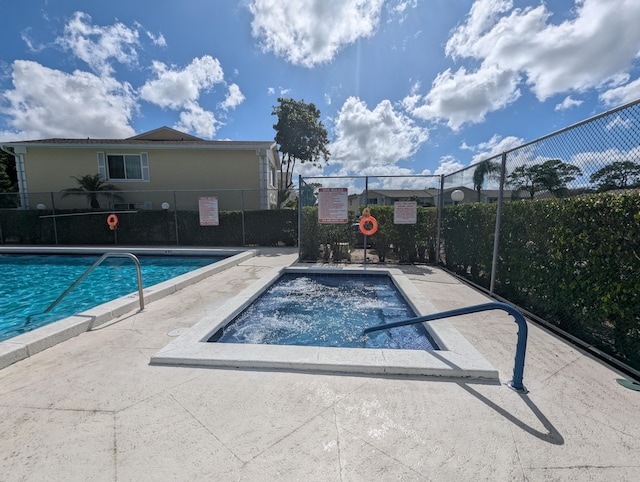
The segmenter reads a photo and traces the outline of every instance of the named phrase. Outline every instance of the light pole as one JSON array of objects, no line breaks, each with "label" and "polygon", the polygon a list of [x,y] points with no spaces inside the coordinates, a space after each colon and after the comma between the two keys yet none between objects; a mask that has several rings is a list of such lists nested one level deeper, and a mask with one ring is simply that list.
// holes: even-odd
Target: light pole
[{"label": "light pole", "polygon": [[451,194],[451,198],[456,206],[459,202],[463,201],[465,195],[463,191],[459,189],[455,189]]}]

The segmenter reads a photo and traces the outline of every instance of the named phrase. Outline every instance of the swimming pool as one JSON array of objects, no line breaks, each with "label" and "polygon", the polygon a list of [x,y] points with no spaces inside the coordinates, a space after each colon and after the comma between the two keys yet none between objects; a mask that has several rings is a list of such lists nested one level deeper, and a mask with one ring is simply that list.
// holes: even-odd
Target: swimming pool
[{"label": "swimming pool", "polygon": [[[0,254],[57,255],[91,255],[97,258],[107,252],[130,253],[139,257],[152,256],[173,257],[178,256],[215,257],[223,259],[192,270],[150,286],[151,280],[142,279],[145,286],[143,294],[145,305],[171,294],[215,274],[238,264],[256,255],[257,250],[205,248],[135,248],[113,247],[40,247],[2,246],[0,250]],[[132,288],[126,288],[127,294],[98,305],[81,312],[71,315],[10,338],[0,342],[0,369],[110,321],[140,308],[136,275],[132,273],[130,277],[134,283]],[[124,263],[135,266],[132,260],[120,258],[121,266],[109,267],[119,273],[121,282],[124,278]],[[75,278],[68,277],[63,291],[74,282]],[[99,286],[92,285],[90,291],[106,291]],[[36,280],[32,285],[47,285],[41,280]],[[57,292],[47,295],[54,299],[61,293]],[[30,320],[36,319],[40,316],[36,313]],[[65,303],[64,298],[60,306]],[[72,290],[68,296],[72,296]]]},{"label": "swimming pool", "polygon": [[363,329],[371,326],[399,321],[415,317],[415,313],[395,286],[388,275],[352,275],[321,273],[308,274],[285,273],[252,304],[227,325],[216,332],[208,341],[222,343],[240,343],[367,348],[410,349],[434,350],[438,348],[427,330],[420,324],[376,332],[369,336],[362,336]]},{"label": "swimming pool", "polygon": [[[56,299],[98,259],[99,255],[80,255],[0,254],[0,279],[4,280],[0,286],[0,341],[5,340],[128,294],[137,291],[136,267],[132,259],[125,258],[109,258],[97,267],[49,312],[44,312]],[[192,256],[139,256],[144,289],[188,272],[215,263],[225,258],[218,256],[200,257]]]},{"label": "swimming pool", "polygon": [[307,346],[260,344],[212,343],[207,341],[220,329],[225,326],[246,309],[273,285],[278,279],[287,274],[383,275],[391,279],[415,314],[421,316],[437,312],[434,306],[401,270],[396,268],[327,268],[300,266],[292,266],[284,269],[276,268],[203,319],[151,357],[151,364],[160,365],[226,368],[287,370],[308,372],[383,375],[441,376],[498,380],[498,371],[445,319],[435,320],[423,325],[440,350],[410,349],[362,348],[327,346]]}]

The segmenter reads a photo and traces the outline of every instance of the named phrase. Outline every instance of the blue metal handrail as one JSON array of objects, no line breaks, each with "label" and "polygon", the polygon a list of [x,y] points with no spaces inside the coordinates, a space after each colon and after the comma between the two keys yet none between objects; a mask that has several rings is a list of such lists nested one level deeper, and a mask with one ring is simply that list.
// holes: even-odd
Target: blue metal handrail
[{"label": "blue metal handrail", "polygon": [[484,304],[461,308],[434,314],[409,319],[377,326],[367,328],[363,331],[363,335],[373,332],[397,327],[404,326],[473,313],[500,309],[513,316],[518,326],[518,337],[517,341],[513,379],[506,384],[514,390],[521,393],[527,393],[528,391],[523,384],[523,376],[528,330],[525,318],[518,310],[509,304],[497,302],[492,302]]},{"label": "blue metal handrail", "polygon": [[134,261],[136,269],[137,281],[140,307],[140,311],[144,311],[144,302],[143,287],[140,262],[136,256],[130,253],[122,252],[108,252],[104,254],[90,267],[46,309],[43,313],[48,313],[72,290],[83,280],[97,267],[104,261],[109,258],[118,257],[128,258]]}]

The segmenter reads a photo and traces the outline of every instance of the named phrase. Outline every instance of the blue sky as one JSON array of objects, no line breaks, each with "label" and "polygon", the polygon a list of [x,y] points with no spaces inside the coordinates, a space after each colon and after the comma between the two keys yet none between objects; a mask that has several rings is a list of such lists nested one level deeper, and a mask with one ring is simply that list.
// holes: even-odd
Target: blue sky
[{"label": "blue sky", "polygon": [[270,140],[274,138],[272,108],[282,96],[313,103],[319,108],[330,139],[331,159],[320,169],[302,165],[297,172],[307,175],[409,175],[448,173],[640,97],[640,0],[475,0],[194,0],[141,2],[116,0],[104,2],[37,0],[0,0],[3,24],[0,34],[0,141],[61,137],[124,138],[166,125],[209,140]]}]

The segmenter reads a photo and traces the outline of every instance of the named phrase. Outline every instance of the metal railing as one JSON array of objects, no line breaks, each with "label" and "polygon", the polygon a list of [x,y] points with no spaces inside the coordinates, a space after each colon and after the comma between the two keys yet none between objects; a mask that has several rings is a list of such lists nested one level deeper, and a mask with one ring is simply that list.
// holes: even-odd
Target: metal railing
[{"label": "metal railing", "polygon": [[446,318],[485,311],[498,310],[502,310],[514,317],[518,327],[518,335],[513,376],[512,380],[506,384],[515,391],[521,393],[529,393],[523,384],[523,375],[527,341],[528,335],[528,328],[524,316],[515,308],[509,304],[497,302],[483,304],[471,306],[414,318],[367,328],[363,332],[363,336],[371,332],[389,329]]},{"label": "metal railing", "polygon": [[137,277],[140,311],[144,311],[144,302],[142,278],[140,262],[136,256],[130,253],[108,252],[104,254],[89,268],[66,290],[42,313],[48,313],[70,292],[95,269],[99,265],[108,258],[119,257],[132,259],[135,264]]}]

